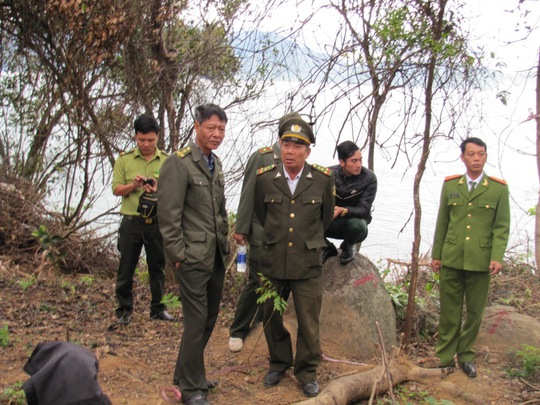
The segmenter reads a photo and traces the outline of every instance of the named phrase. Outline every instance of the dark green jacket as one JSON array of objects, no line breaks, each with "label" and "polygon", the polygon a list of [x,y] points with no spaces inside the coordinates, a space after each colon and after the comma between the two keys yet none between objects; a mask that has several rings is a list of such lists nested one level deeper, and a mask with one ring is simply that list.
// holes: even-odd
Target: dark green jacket
[{"label": "dark green jacket", "polygon": [[260,247],[263,233],[263,228],[254,212],[254,193],[257,174],[257,170],[275,163],[276,164],[281,163],[281,151],[277,142],[271,147],[260,148],[250,156],[246,166],[239,205],[238,207],[235,232],[248,236],[248,241],[251,246]]},{"label": "dark green jacket", "polygon": [[502,262],[509,236],[510,223],[509,191],[505,181],[487,176],[485,172],[480,183],[470,195],[465,175],[450,176],[446,178],[442,189],[433,246],[432,258],[441,259],[444,266],[471,271],[489,271],[489,265],[490,261]]},{"label": "dark green jacket", "polygon": [[159,226],[163,239],[166,258],[171,262],[181,262],[183,267],[200,269],[212,271],[217,248],[222,256],[223,263],[226,263],[225,256],[228,252],[227,234],[228,230],[228,220],[225,207],[224,186],[224,177],[220,160],[215,156],[215,165],[213,178],[204,157],[194,142],[190,142],[187,147],[178,151],[167,158],[161,167],[158,190],[159,208],[158,212]]},{"label": "dark green jacket", "polygon": [[319,276],[322,270],[321,249],[326,246],[324,232],[332,220],[334,207],[334,180],[330,170],[316,165],[311,166],[306,163],[294,194],[292,196],[283,170],[283,164],[275,165],[259,170],[255,188],[255,212],[264,228],[262,242],[261,273],[271,278],[283,280],[292,279],[305,279]]}]

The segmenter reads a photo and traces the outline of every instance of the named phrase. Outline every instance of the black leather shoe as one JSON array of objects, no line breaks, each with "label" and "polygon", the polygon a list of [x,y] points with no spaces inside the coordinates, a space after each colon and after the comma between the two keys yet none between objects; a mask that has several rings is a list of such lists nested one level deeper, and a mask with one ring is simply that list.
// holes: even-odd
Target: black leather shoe
[{"label": "black leather shoe", "polygon": [[464,373],[470,378],[475,378],[477,375],[477,371],[475,366],[474,363],[470,362],[460,362],[459,364]]},{"label": "black leather shoe", "polygon": [[316,381],[314,382],[308,383],[303,386],[303,393],[308,397],[314,397],[318,395],[319,393],[319,386],[317,382]]},{"label": "black leather shoe", "polygon": [[322,254],[322,263],[325,263],[330,257],[337,256],[338,252],[336,246],[330,243],[328,246],[323,249]]},{"label": "black leather shoe", "polygon": [[270,370],[265,376],[263,382],[266,387],[272,387],[278,385],[281,381],[284,375],[284,372],[282,372]]},{"label": "black leather shoe", "polygon": [[344,248],[341,254],[340,259],[340,264],[345,265],[353,261],[355,256],[355,252],[354,245],[352,246],[344,246]]},{"label": "black leather shoe", "polygon": [[167,313],[168,312],[164,310],[159,312],[153,313],[151,313],[150,317],[153,319],[157,319],[170,322],[174,321],[174,317]]},{"label": "black leather shoe", "polygon": [[185,401],[186,404],[189,405],[210,405],[206,398],[203,395],[199,394],[192,397]]},{"label": "black leather shoe", "polygon": [[131,322],[131,318],[132,320],[131,314],[127,313],[125,313],[120,317],[118,318],[117,323],[119,325],[129,325]]}]

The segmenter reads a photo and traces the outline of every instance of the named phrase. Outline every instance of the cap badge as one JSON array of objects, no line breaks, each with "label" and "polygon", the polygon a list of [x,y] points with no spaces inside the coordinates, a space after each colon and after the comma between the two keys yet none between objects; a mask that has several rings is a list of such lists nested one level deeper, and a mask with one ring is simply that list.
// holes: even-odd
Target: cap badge
[{"label": "cap badge", "polygon": [[301,126],[297,124],[293,124],[291,127],[291,131],[297,133],[301,132]]}]

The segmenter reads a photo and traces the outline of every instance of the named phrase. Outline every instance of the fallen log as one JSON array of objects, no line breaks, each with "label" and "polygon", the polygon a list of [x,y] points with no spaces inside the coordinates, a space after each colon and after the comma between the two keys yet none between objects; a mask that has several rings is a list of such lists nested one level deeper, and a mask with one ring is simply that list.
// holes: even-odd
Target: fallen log
[{"label": "fallen log", "polygon": [[[383,366],[377,366],[367,371],[339,378],[329,383],[318,396],[298,403],[298,405],[345,405],[353,401],[363,399],[370,398],[373,392],[377,395],[388,391],[391,387],[389,387],[388,378],[383,378],[386,371]],[[425,378],[434,377],[445,377],[454,371],[454,368],[436,368],[430,369],[419,367],[405,360],[395,361],[390,364],[389,372],[393,386],[408,381],[417,381]]]}]

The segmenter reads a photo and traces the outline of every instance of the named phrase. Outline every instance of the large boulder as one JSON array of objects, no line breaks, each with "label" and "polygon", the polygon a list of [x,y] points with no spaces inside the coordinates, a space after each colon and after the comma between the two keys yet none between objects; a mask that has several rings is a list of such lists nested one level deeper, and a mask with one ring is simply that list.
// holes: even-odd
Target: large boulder
[{"label": "large boulder", "polygon": [[380,357],[379,339],[375,321],[378,322],[387,352],[397,344],[396,319],[394,307],[376,267],[371,261],[362,255],[357,254],[353,262],[346,265],[340,265],[338,257],[333,257],[326,261],[323,267],[323,298],[321,314],[321,333],[322,351],[326,354],[325,347],[339,347],[351,357],[361,361],[368,361],[375,357]]},{"label": "large boulder", "polygon": [[476,343],[477,348],[480,352],[486,351],[495,356],[500,360],[508,360],[508,355],[515,350],[521,350],[524,345],[531,346],[540,347],[540,322],[532,317],[518,313],[515,307],[499,305],[495,305],[490,307],[486,308],[481,327]]}]

